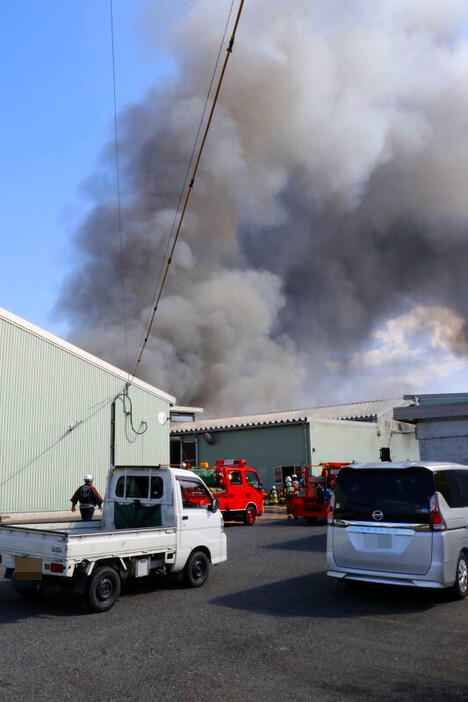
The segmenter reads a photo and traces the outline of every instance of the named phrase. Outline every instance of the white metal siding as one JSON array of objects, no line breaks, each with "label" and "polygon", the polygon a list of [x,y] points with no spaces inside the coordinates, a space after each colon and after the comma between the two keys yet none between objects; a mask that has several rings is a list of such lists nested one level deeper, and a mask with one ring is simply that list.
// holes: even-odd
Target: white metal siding
[{"label": "white metal siding", "polygon": [[312,463],[317,464],[323,462],[344,462],[348,461],[365,462],[380,461],[380,448],[389,447],[392,461],[419,460],[419,449],[414,434],[396,434],[384,428],[382,424],[374,423],[339,421],[330,422],[315,420],[310,424],[312,453]]}]

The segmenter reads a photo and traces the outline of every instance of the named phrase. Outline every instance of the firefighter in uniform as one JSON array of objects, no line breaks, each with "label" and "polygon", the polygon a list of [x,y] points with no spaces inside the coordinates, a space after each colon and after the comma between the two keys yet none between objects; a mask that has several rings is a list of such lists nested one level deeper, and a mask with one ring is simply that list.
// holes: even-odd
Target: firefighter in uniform
[{"label": "firefighter in uniform", "polygon": [[80,512],[83,521],[88,521],[92,520],[96,505],[102,510],[103,499],[92,484],[93,476],[87,473],[84,477],[84,484],[77,489],[71,499],[72,504],[71,511],[75,513],[77,501],[80,503]]},{"label": "firefighter in uniform", "polygon": [[278,503],[278,498],[277,494],[276,487],[273,485],[270,491],[269,496],[269,504],[272,505],[277,505]]},{"label": "firefighter in uniform", "polygon": [[292,497],[294,493],[294,488],[293,488],[291,476],[287,476],[285,480],[286,501],[287,511],[287,515],[288,519],[292,519],[293,515],[292,508]]}]

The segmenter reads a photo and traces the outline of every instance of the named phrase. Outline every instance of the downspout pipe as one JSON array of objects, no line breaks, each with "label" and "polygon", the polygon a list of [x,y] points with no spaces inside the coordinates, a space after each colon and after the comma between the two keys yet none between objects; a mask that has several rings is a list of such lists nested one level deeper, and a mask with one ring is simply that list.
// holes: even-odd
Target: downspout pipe
[{"label": "downspout pipe", "polygon": [[111,415],[110,438],[110,466],[115,468],[115,437],[116,431],[115,427],[116,421],[115,422],[116,408],[116,399],[114,399],[111,405]]},{"label": "downspout pipe", "polygon": [[311,458],[310,439],[310,426],[308,422],[303,424],[304,436],[304,459],[305,465],[310,465],[312,462]]}]

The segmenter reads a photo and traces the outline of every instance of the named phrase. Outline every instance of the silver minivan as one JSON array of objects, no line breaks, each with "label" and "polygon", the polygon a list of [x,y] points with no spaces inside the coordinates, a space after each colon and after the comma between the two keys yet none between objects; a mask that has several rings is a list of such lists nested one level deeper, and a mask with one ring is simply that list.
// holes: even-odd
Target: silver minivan
[{"label": "silver minivan", "polygon": [[451,588],[456,598],[465,598],[468,588],[468,466],[456,464],[424,462],[403,462],[396,463],[355,464],[342,468],[338,475],[328,514],[327,555],[327,575],[350,583],[357,581],[435,588]]}]

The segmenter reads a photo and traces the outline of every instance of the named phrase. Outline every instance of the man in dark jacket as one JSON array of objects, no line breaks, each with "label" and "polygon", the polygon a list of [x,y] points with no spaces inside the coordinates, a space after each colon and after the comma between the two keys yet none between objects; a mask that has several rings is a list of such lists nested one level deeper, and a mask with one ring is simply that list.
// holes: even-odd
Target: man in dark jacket
[{"label": "man in dark jacket", "polygon": [[88,521],[92,520],[96,505],[102,510],[103,499],[92,484],[93,478],[89,473],[84,476],[84,484],[77,489],[71,499],[72,504],[71,511],[76,512],[76,503],[80,501],[80,508],[81,516],[83,521]]}]

